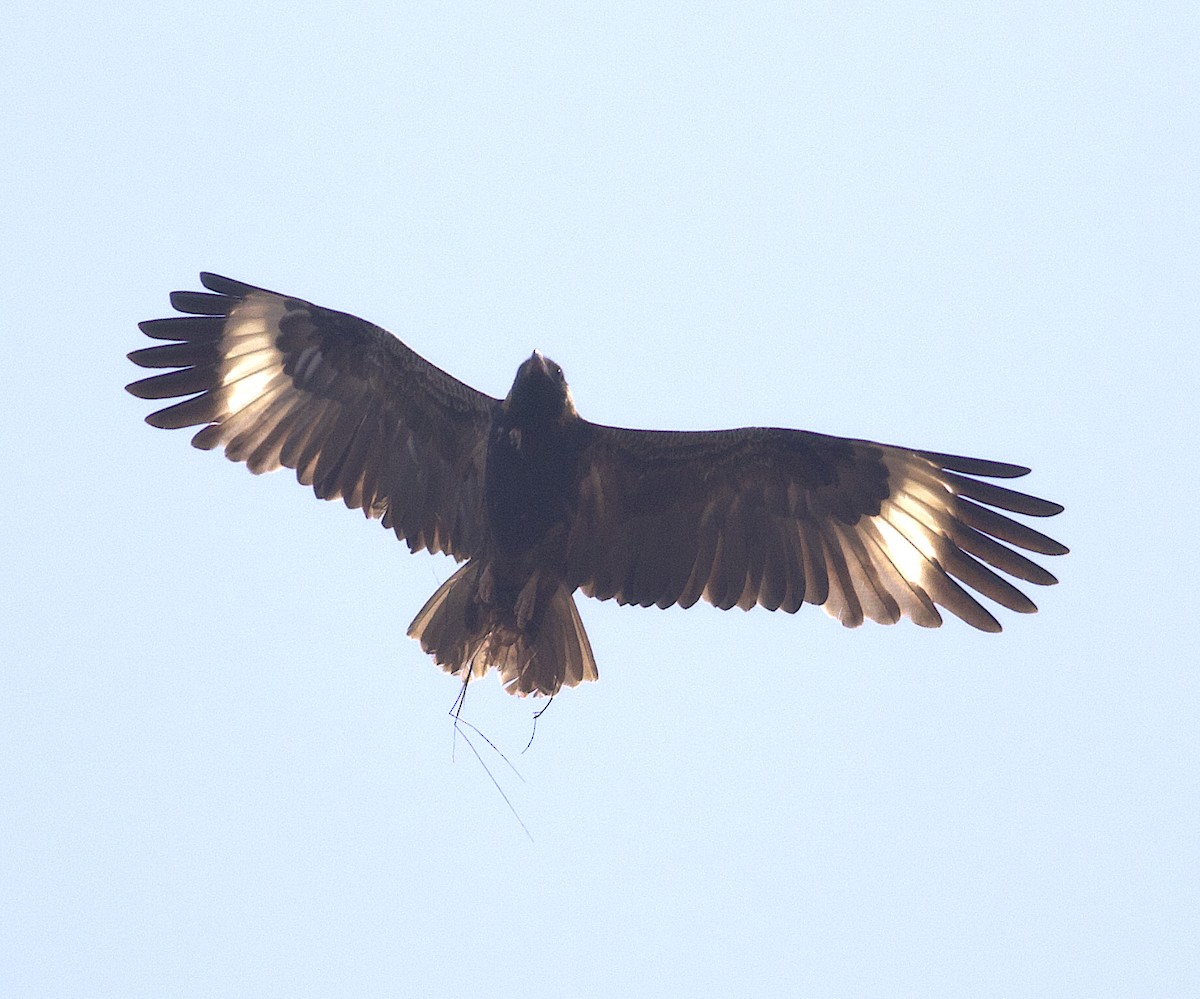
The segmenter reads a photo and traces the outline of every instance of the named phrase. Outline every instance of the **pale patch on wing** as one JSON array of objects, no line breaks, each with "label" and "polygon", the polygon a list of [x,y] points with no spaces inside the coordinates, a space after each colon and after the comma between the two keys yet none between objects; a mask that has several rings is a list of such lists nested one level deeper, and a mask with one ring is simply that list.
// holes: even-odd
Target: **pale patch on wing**
[{"label": "pale patch on wing", "polygon": [[905,450],[887,448],[882,457],[889,474],[890,495],[881,503],[878,515],[866,516],[853,526],[830,522],[822,531],[834,548],[825,552],[830,585],[824,611],[851,628],[868,619],[888,625],[903,616],[924,627],[938,627],[942,622],[936,605],[940,605],[982,630],[999,630],[999,624],[952,576],[1014,610],[1026,610],[1021,596],[959,549],[954,539],[955,528],[960,529],[958,492],[934,462]]},{"label": "pale patch on wing", "polygon": [[933,564],[938,556],[933,536],[945,537],[937,528],[939,519],[950,517],[954,494],[950,486],[938,481],[930,482],[928,477],[918,479],[912,472],[913,461],[922,462],[931,477],[936,475],[936,467],[924,459],[885,453],[883,460],[888,469],[891,493],[881,506],[880,514],[870,519],[882,538],[885,552],[895,570],[908,582],[927,589],[932,572],[939,572]]},{"label": "pale patch on wing", "polygon": [[276,296],[252,294],[232,308],[222,336],[222,352],[225,358],[221,373],[221,384],[225,389],[226,410],[230,415],[239,412],[258,398],[282,367],[283,356],[275,344],[279,323],[286,311],[284,300]]},{"label": "pale patch on wing", "polygon": [[879,530],[884,544],[884,551],[894,567],[908,581],[919,585],[923,582],[929,567],[929,559],[934,554],[930,551],[923,551],[916,541],[904,534],[892,523],[890,518],[895,517],[899,518],[904,513],[891,502],[885,504],[885,513],[871,519]]},{"label": "pale patch on wing", "polygon": [[272,358],[268,366],[256,366],[251,371],[244,370],[246,365],[234,365],[222,375],[222,384],[226,389],[226,408],[231,415],[239,412],[259,398],[276,373],[273,369],[277,364],[277,359]]}]

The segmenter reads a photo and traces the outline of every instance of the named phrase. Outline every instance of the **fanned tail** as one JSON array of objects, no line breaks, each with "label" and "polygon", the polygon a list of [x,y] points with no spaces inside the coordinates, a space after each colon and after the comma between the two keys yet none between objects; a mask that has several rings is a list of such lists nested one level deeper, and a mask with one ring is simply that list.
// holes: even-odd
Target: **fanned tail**
[{"label": "fanned tail", "polygon": [[525,585],[511,609],[501,608],[490,600],[491,580],[487,565],[471,561],[459,569],[434,592],[407,630],[447,673],[465,677],[481,677],[491,668],[497,669],[505,689],[511,694],[553,696],[563,687],[597,679],[598,674],[591,647],[570,591],[562,582],[543,583],[537,574]]}]

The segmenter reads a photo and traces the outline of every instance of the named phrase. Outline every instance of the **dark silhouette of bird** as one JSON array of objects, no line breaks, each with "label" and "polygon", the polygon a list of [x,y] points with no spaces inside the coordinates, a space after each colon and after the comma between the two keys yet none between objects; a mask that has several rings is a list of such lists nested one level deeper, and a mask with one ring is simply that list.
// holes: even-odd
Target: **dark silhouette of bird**
[{"label": "dark silhouette of bird", "polygon": [[692,432],[625,429],[594,424],[579,416],[560,367],[537,351],[520,365],[508,396],[501,400],[476,391],[428,362],[380,327],[358,318],[214,274],[201,274],[206,292],[174,292],[171,305],[184,315],[140,323],[146,336],[168,342],[128,354],[142,368],[173,369],[132,383],[127,390],[142,399],[183,399],[146,417],[155,428],[199,427],[193,446],[218,448],[256,474],[287,466],[322,499],[339,499],[389,528],[412,549],[446,553],[464,563],[428,600],[407,631],[442,668],[466,681],[495,668],[510,693],[548,695],[598,676],[593,653],[574,602],[574,591],[624,604],[689,607],[702,597],[720,609],[762,607],[794,613],[805,603],[819,605],[846,626],[908,618],[924,628],[941,625],[940,606],[982,631],[1001,631],[980,597],[1022,614],[1037,608],[1005,575],[1040,586],[1056,578],[1017,550],[1057,556],[1068,548],[999,511],[1040,518],[1061,513],[1062,506],[984,480],[1024,476],[1024,466],[787,429],[755,428]]}]

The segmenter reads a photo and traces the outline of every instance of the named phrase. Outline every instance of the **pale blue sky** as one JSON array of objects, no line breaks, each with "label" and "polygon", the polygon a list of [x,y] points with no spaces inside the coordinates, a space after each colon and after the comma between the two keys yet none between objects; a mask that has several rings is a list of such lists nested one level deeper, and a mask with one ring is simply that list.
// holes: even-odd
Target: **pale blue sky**
[{"label": "pale blue sky", "polygon": [[[0,579],[0,991],[6,996],[1180,996],[1200,993],[1197,610],[1196,447],[1200,21],[1194,4],[637,4],[83,5],[17,2],[0,13],[2,431],[8,479]],[[755,424],[792,426],[1029,464],[1028,490],[1067,504],[1049,532],[1073,547],[1034,618],[1005,614],[1003,636],[902,626],[847,631],[810,606],[797,616],[620,608],[579,598],[602,678],[557,699],[524,756],[533,704],[504,696],[494,677],[471,687],[465,714],[519,765],[525,785],[485,754],[534,836],[526,838],[445,717],[458,689],[403,633],[451,562],[408,552],[377,525],[305,493],[286,472],[262,478],[141,423],[149,405],[125,395],[138,320],[169,314],[166,295],[204,268],[368,317],[477,388],[500,395],[535,345],[562,363],[582,414],[600,422],[679,429]]]}]

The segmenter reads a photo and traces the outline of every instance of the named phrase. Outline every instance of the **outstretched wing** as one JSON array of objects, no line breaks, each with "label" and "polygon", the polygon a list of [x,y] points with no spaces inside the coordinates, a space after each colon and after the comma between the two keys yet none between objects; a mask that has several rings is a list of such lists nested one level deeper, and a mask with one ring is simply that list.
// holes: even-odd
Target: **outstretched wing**
[{"label": "outstretched wing", "polygon": [[1043,518],[1061,512],[1062,506],[980,480],[1017,477],[1029,471],[1020,466],[791,430],[761,428],[689,433],[630,430],[592,425],[579,464],[579,502],[568,538],[568,583],[597,598],[648,606],[693,605],[701,596],[719,608],[763,606],[795,613],[804,601],[819,606],[851,628],[867,619],[892,624],[904,615],[925,628],[940,626],[939,605],[982,631],[1000,631],[1000,623],[959,583],[1007,608],[1027,614],[1037,609],[1031,600],[998,572],[1040,586],[1057,582],[1053,575],[1014,549],[1050,555],[1066,553],[1067,548],[996,510]]},{"label": "outstretched wing", "polygon": [[174,292],[172,307],[190,315],[142,322],[140,328],[150,338],[174,342],[133,351],[128,357],[141,367],[177,369],[130,383],[127,391],[146,400],[191,397],[147,416],[150,425],[168,429],[202,426],[191,442],[201,449],[224,447],[226,455],[257,474],[285,466],[296,470],[298,480],[324,499],[342,498],[347,506],[381,519],[414,551],[426,548],[466,559],[479,552],[484,535],[483,469],[488,427],[496,400],[473,389],[426,361],[386,331],[359,318],[205,272],[200,281],[210,292]]}]

